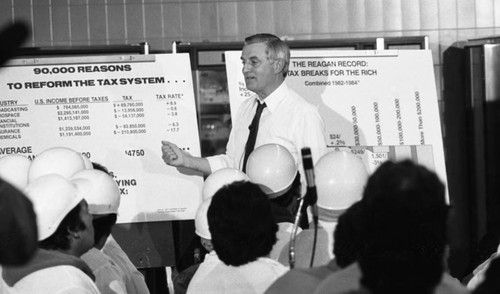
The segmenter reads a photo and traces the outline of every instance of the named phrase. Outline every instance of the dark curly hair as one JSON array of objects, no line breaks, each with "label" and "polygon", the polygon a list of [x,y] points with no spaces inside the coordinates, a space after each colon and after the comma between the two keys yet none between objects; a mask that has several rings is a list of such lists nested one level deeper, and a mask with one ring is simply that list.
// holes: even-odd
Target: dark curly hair
[{"label": "dark curly hair", "polygon": [[257,259],[268,255],[276,241],[276,234],[278,227],[271,212],[270,201],[264,192],[260,189],[258,185],[245,181],[243,182],[235,182],[225,186],[215,193],[207,214],[209,226],[212,237],[212,242],[215,250],[219,258],[227,265],[238,266],[248,263]]},{"label": "dark curly hair", "polygon": [[362,242],[361,241],[361,202],[357,202],[352,205],[339,217],[334,233],[334,241],[333,250],[336,262],[339,267],[344,268],[355,262],[358,257]]},{"label": "dark curly hair", "polygon": [[448,207],[445,197],[445,187],[436,174],[424,167],[409,160],[398,162],[387,161],[380,166],[369,179],[361,201],[363,210],[362,227],[363,245],[360,252],[359,262],[363,275],[361,282],[375,294],[380,293],[433,293],[434,288],[439,284],[444,270],[444,254],[447,241],[447,223]]}]

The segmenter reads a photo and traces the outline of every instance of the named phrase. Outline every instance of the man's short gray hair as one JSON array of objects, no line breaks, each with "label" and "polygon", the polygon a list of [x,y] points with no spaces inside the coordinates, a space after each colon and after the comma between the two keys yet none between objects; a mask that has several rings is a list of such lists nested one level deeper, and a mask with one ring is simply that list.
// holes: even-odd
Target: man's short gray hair
[{"label": "man's short gray hair", "polygon": [[282,59],[284,62],[284,66],[282,71],[283,77],[286,77],[289,69],[290,57],[290,50],[288,45],[278,37],[272,34],[266,33],[259,33],[245,38],[244,44],[246,45],[258,43],[265,43],[267,48],[266,53],[268,59],[272,64],[278,59]]}]

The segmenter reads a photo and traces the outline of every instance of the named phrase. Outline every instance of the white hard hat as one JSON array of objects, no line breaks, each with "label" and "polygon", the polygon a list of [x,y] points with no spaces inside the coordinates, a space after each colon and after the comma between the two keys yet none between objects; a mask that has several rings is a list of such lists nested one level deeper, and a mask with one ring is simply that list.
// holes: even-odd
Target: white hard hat
[{"label": "white hard hat", "polygon": [[203,186],[202,193],[202,201],[212,197],[219,189],[228,184],[238,181],[250,181],[247,175],[241,171],[237,169],[229,168],[222,168],[210,174],[206,179]]},{"label": "white hard hat", "polygon": [[207,215],[208,209],[211,203],[211,197],[202,202],[199,206],[196,212],[195,217],[195,232],[198,236],[203,238],[206,239],[211,240],[211,235],[209,229]]},{"label": "white hard hat", "polygon": [[25,188],[28,182],[28,172],[31,162],[31,160],[25,156],[20,154],[11,154],[0,158],[0,177],[5,180],[18,189],[21,190]]},{"label": "white hard hat", "polygon": [[342,151],[332,151],[322,156],[315,165],[315,179],[318,197],[317,203],[318,207],[337,210],[346,209],[362,198],[362,193],[368,178],[368,174],[364,165],[361,159],[350,152]]},{"label": "white hard hat", "polygon": [[25,190],[27,197],[32,201],[37,218],[38,236],[38,240],[41,241],[51,236],[56,230],[65,216],[84,199],[78,192],[77,187],[60,175],[54,174],[48,174],[40,177],[29,183]]},{"label": "white hard hat", "polygon": [[69,178],[78,171],[86,169],[85,162],[81,154],[72,149],[64,147],[54,147],[45,150],[35,157],[30,167],[28,175],[28,182],[30,182],[41,176],[54,173],[62,176],[65,178]]},{"label": "white hard hat", "polygon": [[86,169],[78,172],[71,177],[71,182],[76,185],[79,192],[88,203],[89,211],[92,214],[103,214],[118,213],[118,209],[120,204],[120,191],[114,179],[108,174],[102,171],[93,169]]},{"label": "white hard hat", "polygon": [[247,162],[246,171],[248,176],[252,182],[258,184],[261,188],[268,196],[270,198],[275,198],[287,192],[291,186],[296,176],[298,170],[294,159],[290,152],[284,147],[278,144],[265,144],[255,149],[250,155]]}]

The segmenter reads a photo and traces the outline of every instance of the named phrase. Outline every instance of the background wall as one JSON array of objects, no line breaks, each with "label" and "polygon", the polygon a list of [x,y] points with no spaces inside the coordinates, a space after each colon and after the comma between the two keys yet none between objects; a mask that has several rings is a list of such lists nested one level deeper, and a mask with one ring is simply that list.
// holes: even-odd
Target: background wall
[{"label": "background wall", "polygon": [[0,25],[16,20],[25,20],[31,24],[33,33],[27,46],[57,46],[127,44],[149,41],[152,50],[170,50],[173,41],[193,42],[208,41],[241,41],[245,36],[258,32],[269,32],[296,40],[340,38],[428,35],[435,63],[437,88],[441,90],[442,70],[442,52],[455,42],[472,38],[490,36],[500,32],[500,4],[494,0],[276,0],[102,0],[1,0],[0,5]]},{"label": "background wall", "polygon": [[[457,146],[463,145],[464,119],[462,103],[458,96],[462,94],[463,89],[453,91],[449,86],[462,83],[446,77],[446,72],[460,73],[462,65],[448,66],[444,61],[453,44],[470,39],[500,34],[500,1],[492,0],[273,0],[54,0],[0,0],[0,26],[16,20],[23,20],[31,24],[32,34],[25,47],[97,45],[118,45],[149,42],[151,50],[171,51],[172,41],[193,42],[242,41],[244,37],[257,32],[268,32],[296,40],[343,38],[384,37],[428,35],[433,56],[436,82],[442,117],[447,159],[448,177],[458,183],[450,187],[450,196],[456,207],[461,207],[455,217],[455,249],[457,276],[465,273],[466,262],[463,257],[469,252],[467,225],[469,216],[464,217],[470,202],[463,179],[467,176],[467,167],[460,160],[468,155]],[[445,109],[458,108],[461,115],[450,116]]]}]

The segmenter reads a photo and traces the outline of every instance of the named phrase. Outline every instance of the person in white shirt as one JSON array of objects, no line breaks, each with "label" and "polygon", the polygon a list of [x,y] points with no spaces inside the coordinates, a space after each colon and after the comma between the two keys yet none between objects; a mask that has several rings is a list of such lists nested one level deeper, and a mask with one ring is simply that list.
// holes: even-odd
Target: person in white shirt
[{"label": "person in white shirt", "polygon": [[[94,216],[95,229],[100,236],[100,242],[96,240],[96,248],[100,248],[100,253],[106,257],[98,260],[106,260],[107,266],[112,265],[112,270],[109,271],[110,281],[117,280],[121,286],[123,282],[127,294],[149,294],[150,292],[148,288],[143,275],[135,266],[111,234],[111,226],[115,223],[117,216],[120,203],[120,194],[112,176],[106,167],[96,162],[92,162],[92,168],[97,171],[105,172],[106,179],[102,174],[98,177],[100,184],[94,194],[90,195],[89,202],[89,206],[91,211]],[[82,172],[72,177],[75,178],[87,178],[91,179],[89,172]],[[103,225],[103,222],[108,223],[108,225]],[[117,288],[116,282],[113,287]],[[116,275],[120,276],[113,279]]]},{"label": "person in white shirt", "polygon": [[263,293],[278,278],[288,271],[288,268],[269,258],[269,254],[276,240],[276,233],[278,229],[272,214],[269,200],[262,190],[255,184],[243,181],[233,183],[223,187],[214,195],[208,208],[207,216],[212,245],[218,257],[222,262],[212,264],[208,271],[198,271],[191,281],[188,288],[187,294],[206,293]]},{"label": "person in white shirt", "polygon": [[21,266],[4,267],[2,271],[4,286],[2,290],[7,293],[70,294],[96,294],[100,293],[93,281],[94,277],[90,269],[79,257],[94,246],[94,231],[92,223],[92,217],[89,213],[87,203],[74,185],[60,175],[54,174],[49,174],[40,177],[28,184],[25,190],[27,196],[32,201],[37,218],[38,240],[38,249],[28,263]]},{"label": "person in white shirt", "polygon": [[[0,247],[0,265],[18,265],[26,262],[35,253],[37,246],[37,234],[36,217],[31,203],[21,191],[27,183],[27,174],[30,163],[29,159],[23,155],[19,154],[3,155],[0,159],[0,209],[3,211],[0,214],[0,240],[2,240]],[[0,29],[0,68],[12,57],[13,57],[18,49],[28,37],[30,33],[29,27],[23,22],[16,22],[7,24]],[[3,293],[2,289],[0,284],[0,293]]]},{"label": "person in white shirt", "polygon": [[311,148],[313,160],[318,160],[326,151],[326,136],[323,122],[315,106],[307,102],[288,87],[285,81],[288,71],[290,59],[290,51],[287,44],[274,35],[265,33],[251,36],[246,38],[241,57],[243,65],[242,71],[245,79],[247,89],[256,94],[244,101],[234,117],[232,128],[226,148],[226,153],[205,158],[195,157],[183,151],[173,143],[168,141],[162,141],[163,160],[169,165],[188,168],[199,171],[206,175],[224,167],[231,167],[245,171],[244,157],[249,155],[245,150],[250,131],[248,127],[252,124],[258,103],[265,103],[266,107],[263,109],[255,142],[255,148],[268,143],[275,143],[284,146],[292,155],[300,171],[303,193],[305,189],[305,178],[301,158],[301,149],[305,147]]},{"label": "person in white shirt", "polygon": [[[345,151],[331,151],[320,158],[314,168],[317,193],[318,223],[317,234],[317,241],[312,266],[320,266],[327,265],[334,257],[333,251],[334,245],[334,233],[339,217],[354,203],[360,200],[368,178],[368,173],[361,159],[353,153]],[[299,268],[311,268],[312,248],[315,225],[312,221],[310,227],[296,235],[294,244],[295,258],[293,266]],[[287,266],[289,265],[289,251],[290,243],[288,242],[279,255],[278,261]]]},{"label": "person in white shirt", "polygon": [[96,278],[96,284],[102,294],[127,294],[125,285],[124,274],[122,270],[107,256],[101,251],[108,237],[111,233],[111,229],[116,222],[118,209],[120,202],[120,194],[119,189],[115,181],[106,173],[102,171],[93,169],[86,169],[76,173],[71,177],[71,181],[77,188],[79,192],[87,201],[89,205],[89,211],[93,216],[94,236],[95,242],[94,247],[80,257],[88,264]]},{"label": "person in white shirt", "polygon": [[213,249],[210,232],[208,227],[207,212],[212,198],[217,191],[224,186],[237,181],[248,181],[249,179],[246,174],[239,170],[231,168],[224,168],[211,173],[205,180],[202,191],[202,202],[197,209],[194,222],[195,226],[195,233],[199,238],[199,243],[207,252],[203,257],[203,262],[193,264],[176,275],[173,279],[174,290],[176,294],[181,294],[186,293],[188,287],[192,279],[196,274],[195,282],[203,277],[213,269],[217,264],[221,262]]},{"label": "person in white shirt", "polygon": [[126,289],[128,294],[149,294],[150,292],[147,286],[144,275],[140,272],[127,255],[111,234],[107,239],[102,251],[108,257],[121,269],[124,274],[125,283]]}]

